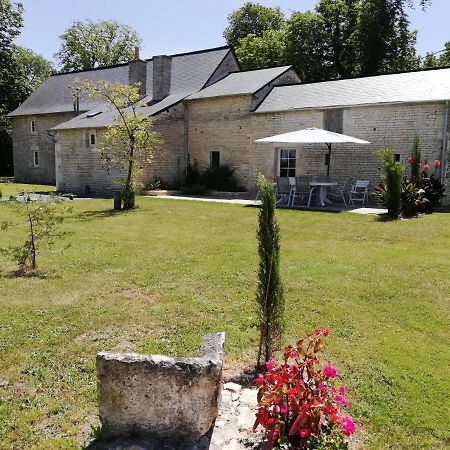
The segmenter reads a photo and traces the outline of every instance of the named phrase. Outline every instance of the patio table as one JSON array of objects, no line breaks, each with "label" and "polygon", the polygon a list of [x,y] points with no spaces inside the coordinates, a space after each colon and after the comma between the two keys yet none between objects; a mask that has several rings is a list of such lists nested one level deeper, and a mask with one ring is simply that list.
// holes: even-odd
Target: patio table
[{"label": "patio table", "polygon": [[318,190],[319,195],[318,196],[318,204],[323,207],[324,205],[330,201],[327,198],[327,189],[330,187],[334,187],[338,186],[338,182],[324,182],[314,181],[309,183],[311,187],[316,187]]}]

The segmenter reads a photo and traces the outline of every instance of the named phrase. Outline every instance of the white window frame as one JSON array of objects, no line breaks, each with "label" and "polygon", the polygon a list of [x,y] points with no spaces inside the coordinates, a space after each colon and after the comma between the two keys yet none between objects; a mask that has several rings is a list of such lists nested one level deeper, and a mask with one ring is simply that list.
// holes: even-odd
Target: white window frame
[{"label": "white window frame", "polygon": [[[88,135],[88,147],[91,148],[96,148],[97,144],[97,139],[96,132],[89,132]],[[92,135],[94,138],[94,143],[92,143]]]},{"label": "white window frame", "polygon": [[[287,170],[288,172],[287,177],[294,177],[296,176],[297,164],[297,149],[295,148],[281,148],[279,149],[278,158],[278,176],[282,177],[281,176],[281,170]],[[284,151],[289,151],[287,152],[295,151],[295,158],[290,158],[290,156],[288,153],[288,167],[286,168],[282,168],[281,166],[282,156],[282,152]],[[292,169],[294,170],[294,175],[289,175],[289,170],[293,170]],[[291,165],[291,161],[294,161],[293,166]]]},{"label": "white window frame", "polygon": [[36,122],[35,120],[31,120],[30,125],[30,130],[32,134],[36,134],[37,132]]},{"label": "white window frame", "polygon": [[38,168],[39,166],[39,151],[37,150],[33,150],[33,166],[34,168]]}]

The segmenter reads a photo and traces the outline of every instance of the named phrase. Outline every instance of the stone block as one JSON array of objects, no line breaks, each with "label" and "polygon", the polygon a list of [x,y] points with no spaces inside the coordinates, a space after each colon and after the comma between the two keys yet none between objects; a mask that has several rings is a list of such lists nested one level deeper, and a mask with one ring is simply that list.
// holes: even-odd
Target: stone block
[{"label": "stone block", "polygon": [[123,354],[102,352],[97,355],[97,378],[99,413],[102,426],[102,434],[105,439],[113,439],[119,437],[142,437],[170,441],[196,442],[208,432],[218,414],[218,401],[223,362],[224,333],[216,333],[205,336],[199,350],[199,356],[191,358],[172,358],[156,355]]}]

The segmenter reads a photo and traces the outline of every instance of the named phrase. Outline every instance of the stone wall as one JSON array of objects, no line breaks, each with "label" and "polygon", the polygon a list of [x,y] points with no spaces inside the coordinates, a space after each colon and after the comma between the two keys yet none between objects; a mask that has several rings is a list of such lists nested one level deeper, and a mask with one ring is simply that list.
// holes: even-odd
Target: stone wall
[{"label": "stone wall", "polygon": [[199,358],[170,358],[165,356],[129,354],[101,353],[97,354],[97,378],[99,413],[102,426],[102,437],[106,439],[131,436],[182,442],[196,441],[206,434],[217,417],[224,348],[224,333],[206,335],[199,350]]},{"label": "stone wall", "polygon": [[[272,180],[277,174],[277,151],[269,144],[255,144],[255,139],[309,127],[323,128],[324,110],[308,110],[260,114],[249,112],[252,100],[250,96],[242,96],[217,99],[208,99],[189,102],[189,154],[201,164],[208,164],[210,151],[217,150],[221,152],[221,161],[234,167],[241,183],[249,190],[255,190],[255,168],[261,171]],[[348,108],[343,111],[343,133],[370,141],[370,145],[341,144],[333,146],[330,169],[330,176],[341,182],[348,176],[360,179],[369,179],[372,186],[380,180],[380,160],[378,153],[380,149],[388,147],[400,155],[401,162],[405,162],[411,150],[413,139],[416,134],[420,136],[423,159],[433,160],[441,158],[443,131],[443,114],[444,104],[440,103],[426,104],[371,106]],[[297,148],[297,173],[315,175],[326,174],[325,155],[328,151],[325,145],[287,146],[287,148]]]},{"label": "stone wall", "polygon": [[[12,131],[14,162],[14,173],[15,181],[23,183],[55,184],[55,148],[53,138],[48,134],[48,130],[54,126],[70,119],[73,117],[73,113],[58,113],[56,114],[49,114],[29,116],[18,116],[12,118]],[[34,151],[39,151],[39,166],[35,168],[34,161]],[[31,121],[35,121],[36,127],[36,133],[31,133]]]},{"label": "stone wall", "polygon": [[101,159],[100,154],[95,147],[89,147],[88,142],[88,134],[94,132],[97,134],[97,143],[101,138],[101,130],[89,129],[84,130],[61,130],[55,133],[57,140],[55,147],[56,179],[56,186],[58,191],[74,193],[80,195],[109,195],[119,186],[114,182],[119,178],[125,176],[125,170],[119,166],[110,166],[105,164]]}]

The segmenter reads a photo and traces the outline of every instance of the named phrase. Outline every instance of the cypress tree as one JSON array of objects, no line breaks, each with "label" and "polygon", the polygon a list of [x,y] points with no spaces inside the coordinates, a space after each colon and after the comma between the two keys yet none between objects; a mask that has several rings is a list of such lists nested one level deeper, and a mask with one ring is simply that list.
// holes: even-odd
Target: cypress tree
[{"label": "cypress tree", "polygon": [[275,212],[276,202],[271,183],[267,181],[263,175],[258,172],[258,187],[261,197],[262,203],[259,213],[258,245],[259,262],[257,296],[258,312],[260,327],[260,338],[257,362],[257,367],[261,367],[261,358],[264,357],[264,362],[268,361],[280,340],[283,329],[283,315],[284,311],[283,288],[279,269],[280,249],[280,234]]}]

